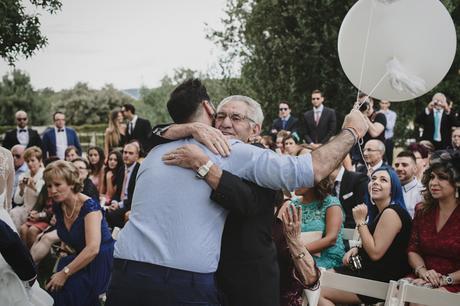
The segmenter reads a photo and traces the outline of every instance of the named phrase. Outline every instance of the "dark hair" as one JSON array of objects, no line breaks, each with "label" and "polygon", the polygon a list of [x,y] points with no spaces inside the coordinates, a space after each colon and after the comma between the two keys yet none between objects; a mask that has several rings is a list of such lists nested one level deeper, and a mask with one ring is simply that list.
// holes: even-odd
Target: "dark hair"
[{"label": "dark hair", "polygon": [[76,146],[72,145],[69,145],[66,149],[64,153],[64,156],[67,157],[67,156],[71,151],[75,151],[76,154],[79,155],[79,152]]},{"label": "dark hair", "polygon": [[422,158],[427,158],[429,153],[426,147],[417,143],[413,143],[408,146],[408,150],[412,151],[413,152],[419,152]]},{"label": "dark hair", "polygon": [[413,152],[408,150],[405,150],[401,151],[401,152],[397,154],[397,158],[400,157],[407,157],[411,158],[414,162],[415,164],[416,162],[416,158]]},{"label": "dark hair", "polygon": [[290,110],[290,106],[288,102],[288,101],[283,100],[279,102],[279,105],[283,104],[287,105]]},{"label": "dark hair", "polygon": [[323,96],[324,98],[323,92],[321,90],[317,89],[316,89],[312,91],[312,95],[315,94],[320,94],[322,98]]},{"label": "dark hair", "polygon": [[332,194],[332,190],[334,186],[334,182],[332,180],[330,176],[328,176],[322,180],[315,186],[313,190],[316,196],[322,205],[324,200],[327,196]]},{"label": "dark hair", "polygon": [[420,213],[424,214],[432,210],[438,205],[438,201],[432,197],[431,193],[429,190],[429,181],[430,183],[432,173],[436,173],[437,175],[442,174],[448,175],[447,176],[449,183],[457,189],[453,174],[450,170],[447,163],[434,163],[427,168],[424,173],[421,181],[423,185],[425,190],[422,192],[424,200],[420,205],[420,209],[416,213],[420,212]]},{"label": "dark hair", "polygon": [[[124,165],[123,160],[122,153],[118,150],[112,150],[108,155],[106,166],[104,170],[104,186],[107,186],[106,175],[108,171],[112,171],[113,175],[112,179],[112,183],[115,183],[116,179],[117,176],[122,174]],[[111,155],[115,155],[117,160],[117,164],[115,169],[110,169],[108,163]]]},{"label": "dark hair", "polygon": [[88,170],[87,176],[88,178],[90,171],[89,173],[90,169],[90,163],[85,159],[81,157],[78,157],[74,159],[70,162],[74,164],[76,162],[83,162],[85,165],[87,170]]},{"label": "dark hair", "polygon": [[135,109],[134,105],[130,103],[125,103],[127,104],[124,104],[121,106],[125,108],[125,110],[129,111],[133,114],[135,114]]},{"label": "dark hair", "polygon": [[55,116],[58,114],[61,114],[65,116],[65,114],[61,111],[56,111],[55,113],[54,111],[53,118],[53,122],[55,120]]},{"label": "dark hair", "polygon": [[199,106],[204,100],[210,101],[207,91],[205,87],[199,79],[188,79],[173,90],[167,103],[168,112],[175,123],[185,123],[189,121],[192,116],[196,113]]},{"label": "dark hair", "polygon": [[89,166],[92,175],[98,174],[101,170],[102,169],[104,164],[105,156],[103,149],[97,146],[92,146],[87,149],[88,158],[89,160],[89,153],[91,150],[95,150],[97,151],[99,156],[99,160],[97,164],[92,164],[90,161]]}]

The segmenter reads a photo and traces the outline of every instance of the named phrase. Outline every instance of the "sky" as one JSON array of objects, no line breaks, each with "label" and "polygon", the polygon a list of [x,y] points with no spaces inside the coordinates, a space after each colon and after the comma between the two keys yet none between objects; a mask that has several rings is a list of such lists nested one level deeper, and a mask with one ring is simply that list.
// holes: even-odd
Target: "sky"
[{"label": "sky", "polygon": [[[160,85],[160,80],[166,75],[172,75],[175,69],[182,67],[204,72],[216,70],[218,59],[223,53],[216,45],[205,37],[209,29],[222,29],[221,18],[226,17],[224,12],[226,0],[83,0],[63,0],[62,10],[53,15],[41,11],[42,33],[48,37],[48,45],[37,52],[30,59],[22,59],[16,63],[16,68],[27,72],[35,89],[48,87],[59,90],[73,87],[78,82],[87,82],[91,88],[100,88],[106,84],[112,84],[119,89],[137,88],[141,86],[155,87]],[[0,76],[11,70],[5,61],[0,59]]]}]

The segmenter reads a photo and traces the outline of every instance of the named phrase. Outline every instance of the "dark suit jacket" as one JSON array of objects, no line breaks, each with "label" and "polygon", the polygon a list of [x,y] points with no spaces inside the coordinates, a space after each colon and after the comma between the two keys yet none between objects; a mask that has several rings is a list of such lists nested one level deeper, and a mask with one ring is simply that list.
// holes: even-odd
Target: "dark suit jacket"
[{"label": "dark suit jacket", "polygon": [[304,113],[304,127],[305,129],[304,138],[307,143],[323,144],[327,142],[332,136],[336,134],[336,115],[335,110],[324,106],[319,122],[317,127],[314,118],[314,111],[310,110]]},{"label": "dark suit jacket", "polygon": [[[17,138],[17,129],[15,128],[5,133],[5,137],[3,141],[3,147],[9,150],[15,145],[19,144],[19,142]],[[42,150],[42,141],[37,131],[33,129],[29,128],[28,127],[29,138],[29,142],[26,147],[28,148],[32,146],[37,146],[41,148]]]},{"label": "dark suit jacket", "polygon": [[354,228],[355,224],[352,213],[352,209],[359,204],[364,203],[364,196],[367,189],[368,179],[367,175],[361,173],[353,172],[345,170],[340,184],[339,199],[345,213],[345,217],[344,228]]},{"label": "dark suit jacket", "polygon": [[442,113],[440,130],[441,132],[441,143],[434,142],[433,138],[434,132],[434,114],[432,111],[428,116],[424,110],[416,117],[415,122],[420,125],[423,129],[422,140],[428,140],[432,142],[435,146],[437,150],[444,149],[451,144],[451,139],[452,129],[455,125],[455,116],[452,111],[448,116],[445,111]]},{"label": "dark suit jacket", "polygon": [[[56,139],[56,135],[54,127],[47,129],[43,135],[43,155],[44,159],[53,156],[57,156]],[[78,153],[80,156],[82,152],[78,136],[74,129],[65,127],[65,131],[67,136],[67,140],[68,146],[73,145],[78,149]]]},{"label": "dark suit jacket", "polygon": [[277,259],[276,248],[272,239],[272,227],[274,216],[274,206],[277,200],[277,191],[260,187],[253,183],[244,180],[224,170],[218,187],[211,195],[211,199],[230,211],[225,224],[222,240],[221,255],[217,272],[217,279],[228,301],[228,305],[248,306],[250,305],[279,306],[279,270]]},{"label": "dark suit jacket", "polygon": [[[291,115],[287,122],[286,127],[284,130],[290,131],[292,133],[298,132],[296,133],[299,134],[299,120]],[[273,121],[272,125],[271,130],[276,130],[277,132],[272,134],[274,135],[272,136],[276,136],[276,133],[283,130],[283,126],[281,118],[277,118]]]},{"label": "dark suit jacket", "polygon": [[131,141],[132,140],[138,140],[141,145],[145,155],[150,151],[151,147],[149,143],[148,138],[151,132],[152,128],[150,123],[148,120],[138,117],[134,129],[131,134],[129,134],[129,130],[128,128],[127,138],[127,142]]},{"label": "dark suit jacket", "polygon": [[[128,183],[128,192],[127,199],[124,200],[123,204],[123,208],[120,208],[114,211],[107,211],[106,217],[109,225],[112,228],[116,226],[122,228],[124,225],[124,217],[125,213],[131,209],[131,205],[135,187],[136,183],[136,179],[140,164],[136,162],[136,164],[134,167]],[[121,192],[122,192],[121,188],[117,188],[116,194],[112,200],[117,201],[121,201]],[[123,181],[125,174],[123,170],[122,175],[121,181]]]}]

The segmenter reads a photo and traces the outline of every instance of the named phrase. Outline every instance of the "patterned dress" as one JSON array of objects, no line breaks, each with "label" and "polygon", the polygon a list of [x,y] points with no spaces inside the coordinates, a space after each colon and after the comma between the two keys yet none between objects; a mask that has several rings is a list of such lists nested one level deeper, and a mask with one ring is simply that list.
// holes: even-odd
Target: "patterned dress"
[{"label": "patterned dress", "polygon": [[[297,206],[302,205],[302,210],[301,231],[305,232],[322,231],[322,237],[324,237],[326,233],[326,213],[328,208],[335,206],[342,208],[338,198],[329,195],[321,202],[316,200],[308,204],[302,204],[299,198],[292,199],[292,203]],[[342,224],[335,245],[329,247],[321,251],[321,256],[313,256],[318,266],[319,267],[329,269],[342,265],[342,259],[345,253],[345,249],[342,236],[343,228],[343,221],[345,217],[342,210]]]}]

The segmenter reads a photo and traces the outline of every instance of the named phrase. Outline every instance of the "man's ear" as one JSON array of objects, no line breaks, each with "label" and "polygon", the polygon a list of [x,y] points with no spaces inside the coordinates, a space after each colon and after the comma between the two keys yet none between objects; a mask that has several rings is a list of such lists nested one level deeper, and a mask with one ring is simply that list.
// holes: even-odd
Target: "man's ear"
[{"label": "man's ear", "polygon": [[251,128],[251,137],[257,136],[260,135],[261,130],[261,126],[258,124],[253,124]]}]

